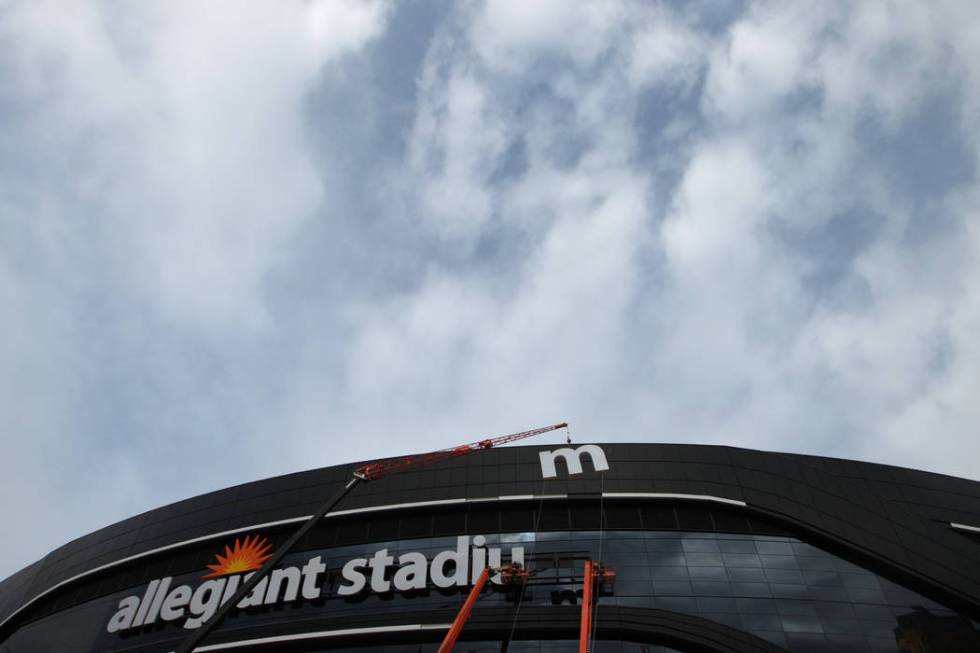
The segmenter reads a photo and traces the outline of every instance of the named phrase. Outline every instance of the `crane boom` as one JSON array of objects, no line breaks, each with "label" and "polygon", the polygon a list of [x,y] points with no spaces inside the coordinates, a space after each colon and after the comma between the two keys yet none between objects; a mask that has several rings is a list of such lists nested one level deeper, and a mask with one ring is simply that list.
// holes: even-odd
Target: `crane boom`
[{"label": "crane boom", "polygon": [[175,653],[192,653],[197,645],[203,641],[217,624],[221,623],[230,611],[257,586],[296,544],[322,519],[361,481],[366,481],[401,472],[416,466],[429,464],[521,439],[567,427],[566,422],[527,431],[488,439],[449,449],[368,464],[355,470],[352,478],[318,509],[267,559],[259,570],[249,575],[230,599],[225,597],[216,612],[196,630],[191,632],[176,649]]},{"label": "crane boom", "polygon": [[486,439],[456,447],[423,454],[414,455],[367,464],[357,469],[354,475],[364,480],[373,480],[409,469],[417,466],[431,464],[444,460],[468,454],[483,449],[487,449],[507,443],[563,428],[567,428],[567,423],[563,422],[557,424],[517,433]]}]

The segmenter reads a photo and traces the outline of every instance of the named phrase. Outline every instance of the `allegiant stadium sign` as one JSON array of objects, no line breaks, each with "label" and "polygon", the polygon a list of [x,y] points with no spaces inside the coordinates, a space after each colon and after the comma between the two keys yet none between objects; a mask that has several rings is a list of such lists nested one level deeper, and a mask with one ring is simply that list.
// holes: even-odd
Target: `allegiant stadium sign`
[{"label": "allegiant stadium sign", "polygon": [[[212,572],[201,577],[202,582],[193,587],[187,583],[172,587],[173,577],[150,580],[143,593],[124,597],[107,624],[108,633],[115,633],[163,622],[176,622],[183,619],[183,628],[196,629],[213,615],[221,604],[229,600],[244,581],[268,559],[271,547],[265,539],[255,536],[225,547],[225,553],[216,555],[217,563],[207,566]],[[502,551],[497,547],[486,547],[486,537],[457,536],[457,548],[436,553],[431,561],[419,552],[404,552],[395,559],[386,548],[375,551],[371,558],[353,558],[341,567],[342,583],[336,592],[343,597],[367,591],[379,593],[425,589],[431,583],[438,588],[466,587],[474,582],[485,567],[500,567]],[[327,568],[319,554],[302,564],[275,569],[236,605],[238,609],[317,599],[323,594],[323,581]],[[524,564],[524,547],[511,547],[510,562]],[[498,574],[490,578],[493,583],[501,584],[502,580]],[[388,570],[397,566],[390,580]]]},{"label": "allegiant stadium sign", "polygon": [[[176,622],[183,619],[183,628],[196,629],[213,615],[221,604],[230,600],[242,583],[270,557],[271,544],[256,536],[225,547],[225,553],[216,555],[217,562],[207,566],[211,573],[204,575],[195,587],[185,584],[172,587],[173,577],[150,580],[142,595],[131,595],[122,599],[107,625],[108,632],[115,633],[163,622]],[[502,549],[486,546],[486,537],[458,536],[457,548],[437,553],[430,561],[420,552],[401,553],[397,560],[384,549],[377,550],[370,558],[354,558],[341,568],[343,581],[336,592],[342,596],[354,595],[364,591],[379,593],[425,589],[430,582],[437,588],[464,587],[474,582],[485,567],[500,567]],[[235,606],[240,609],[319,598],[323,593],[322,580],[327,569],[320,555],[308,559],[304,565],[275,569]],[[597,445],[587,444],[574,449],[569,447],[539,453],[542,479],[557,477],[557,461],[563,461],[569,475],[583,473],[582,458],[588,455],[596,472],[610,469],[604,451]],[[511,547],[510,562],[524,564],[524,547]],[[496,584],[502,584],[498,573],[490,579]],[[388,569],[397,566],[392,578],[388,581]]]}]

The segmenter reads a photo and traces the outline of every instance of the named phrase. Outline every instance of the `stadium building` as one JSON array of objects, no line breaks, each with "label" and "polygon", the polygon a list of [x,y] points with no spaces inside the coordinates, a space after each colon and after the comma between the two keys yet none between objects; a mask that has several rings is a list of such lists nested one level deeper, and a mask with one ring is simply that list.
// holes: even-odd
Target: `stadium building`
[{"label": "stadium building", "polygon": [[[780,651],[942,653],[980,650],[980,482],[876,464],[712,446],[641,444],[577,444],[491,449],[357,486],[329,516],[320,522],[230,614],[197,651],[435,651],[485,566],[494,570],[456,645],[456,651],[578,651],[585,561],[601,562],[608,574],[595,586],[591,651],[755,653]],[[225,489],[147,512],[72,541],[0,583],[0,653],[173,652],[316,507],[350,479],[357,463],[292,474]],[[499,568],[520,562],[528,577],[519,583]]]}]

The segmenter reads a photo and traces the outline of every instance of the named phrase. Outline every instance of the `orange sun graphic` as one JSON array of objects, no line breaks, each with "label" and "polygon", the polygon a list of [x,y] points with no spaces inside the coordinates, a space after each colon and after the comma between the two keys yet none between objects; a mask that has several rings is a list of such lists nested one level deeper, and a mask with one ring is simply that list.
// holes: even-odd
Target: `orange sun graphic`
[{"label": "orange sun graphic", "polygon": [[247,535],[242,543],[236,538],[233,548],[225,546],[225,555],[216,554],[217,564],[206,565],[213,572],[201,578],[210,578],[241,573],[259,569],[265,561],[272,556],[267,552],[273,547],[267,540],[256,535],[250,539]]}]

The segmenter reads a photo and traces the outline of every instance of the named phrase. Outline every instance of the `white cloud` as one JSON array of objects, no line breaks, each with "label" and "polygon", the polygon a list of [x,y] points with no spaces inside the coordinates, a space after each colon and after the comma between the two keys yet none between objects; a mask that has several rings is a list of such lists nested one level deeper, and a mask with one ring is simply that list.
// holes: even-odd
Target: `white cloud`
[{"label": "white cloud", "polygon": [[[223,391],[188,374],[201,358],[169,357],[184,338],[199,349],[237,348],[273,328],[264,286],[268,277],[289,258],[297,231],[310,222],[325,199],[307,139],[307,100],[324,66],[339,62],[382,32],[387,10],[379,3],[332,2],[253,5],[176,3],[110,6],[33,2],[4,5],[0,34],[4,122],[0,130],[0,305],[4,306],[4,337],[0,349],[4,455],[0,461],[0,493],[23,496],[4,518],[32,537],[5,541],[5,565],[24,563],[66,540],[158,502],[152,479],[174,472],[168,455],[229,419],[219,413],[243,411],[206,404]],[[146,431],[102,431],[136,423]],[[213,446],[229,437],[211,431]],[[53,510],[57,518],[31,524]],[[163,396],[178,385],[178,395]]]},{"label": "white cloud", "polygon": [[[980,240],[976,232],[980,21],[970,6],[758,3],[722,26],[714,9],[623,3],[494,2],[452,6],[423,44],[406,37],[430,32],[404,18],[419,6],[331,2],[319,4],[192,8],[198,20],[182,20],[185,5],[164,4],[107,16],[79,4],[63,14],[39,3],[17,5],[3,29],[4,98],[11,110],[0,134],[0,296],[17,318],[0,348],[0,386],[38,446],[20,444],[5,471],[22,484],[55,449],[67,485],[88,464],[116,482],[73,501],[132,495],[57,532],[77,534],[107,520],[187,493],[302,467],[445,446],[458,441],[568,418],[577,440],[680,440],[868,458],[978,477],[974,442]],[[35,505],[51,505],[70,492],[47,479]],[[395,73],[416,80],[393,98]],[[111,451],[115,473],[89,451]],[[17,542],[22,560],[38,544]],[[115,425],[110,414],[132,431],[97,431]]]}]

